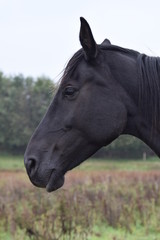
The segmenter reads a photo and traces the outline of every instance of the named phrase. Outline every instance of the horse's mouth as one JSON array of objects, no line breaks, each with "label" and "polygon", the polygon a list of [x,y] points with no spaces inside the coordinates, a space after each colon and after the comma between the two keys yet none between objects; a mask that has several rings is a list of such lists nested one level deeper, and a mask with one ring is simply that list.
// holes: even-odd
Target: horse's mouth
[{"label": "horse's mouth", "polygon": [[51,192],[56,190],[62,187],[64,183],[65,177],[64,179],[64,175],[60,174],[57,170],[53,170],[51,174],[48,182],[46,186],[46,188],[47,192]]}]

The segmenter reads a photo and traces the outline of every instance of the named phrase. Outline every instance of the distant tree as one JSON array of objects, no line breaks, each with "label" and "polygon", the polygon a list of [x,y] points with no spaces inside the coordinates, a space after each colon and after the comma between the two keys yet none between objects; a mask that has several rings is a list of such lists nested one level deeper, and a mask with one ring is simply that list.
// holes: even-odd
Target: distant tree
[{"label": "distant tree", "polygon": [[46,77],[42,77],[35,80],[30,77],[25,78],[21,75],[9,78],[5,77],[1,72],[0,75],[0,150],[2,151],[23,152],[31,135],[43,116],[52,98],[51,89],[55,87],[52,81]]},{"label": "distant tree", "polygon": [[141,159],[143,158],[143,154],[146,153],[146,156],[149,156],[154,155],[153,151],[144,143],[140,140],[135,137],[128,135],[123,135],[121,136],[110,144],[110,145],[101,149],[95,156],[102,157],[117,158],[141,158]]}]

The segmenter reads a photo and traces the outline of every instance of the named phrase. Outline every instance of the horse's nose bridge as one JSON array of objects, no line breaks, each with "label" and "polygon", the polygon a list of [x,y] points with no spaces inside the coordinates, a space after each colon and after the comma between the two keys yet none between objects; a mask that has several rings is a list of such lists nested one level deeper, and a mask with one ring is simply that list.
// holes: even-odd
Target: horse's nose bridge
[{"label": "horse's nose bridge", "polygon": [[26,151],[30,156],[30,154],[33,155],[38,153],[36,152],[43,151],[47,151],[47,150],[50,145],[51,140],[49,135],[47,131],[43,131],[43,127],[42,129],[37,128],[31,138],[28,144]]}]

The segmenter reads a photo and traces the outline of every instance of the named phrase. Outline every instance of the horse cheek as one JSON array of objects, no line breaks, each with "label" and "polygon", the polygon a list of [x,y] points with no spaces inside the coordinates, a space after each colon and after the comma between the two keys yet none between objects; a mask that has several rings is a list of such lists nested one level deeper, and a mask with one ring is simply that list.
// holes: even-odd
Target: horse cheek
[{"label": "horse cheek", "polygon": [[116,102],[116,104],[111,107],[110,115],[107,115],[104,130],[105,145],[109,144],[111,142],[115,139],[120,135],[121,135],[124,130],[125,127],[127,122],[127,111],[125,107],[122,103]]},{"label": "horse cheek", "polygon": [[107,145],[108,144],[118,137],[123,131],[126,125],[127,119],[127,112],[123,104],[119,103],[117,103],[113,105],[108,107],[107,110],[108,111],[101,111],[101,113],[98,113],[94,115],[94,116],[90,121],[88,132],[92,140],[93,141],[103,146]]}]

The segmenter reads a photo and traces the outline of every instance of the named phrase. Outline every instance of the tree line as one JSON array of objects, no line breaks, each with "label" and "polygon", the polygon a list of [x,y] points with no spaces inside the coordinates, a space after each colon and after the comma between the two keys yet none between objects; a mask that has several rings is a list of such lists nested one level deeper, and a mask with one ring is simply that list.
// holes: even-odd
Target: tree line
[{"label": "tree line", "polygon": [[[22,75],[17,75],[13,77],[9,77],[0,72],[0,153],[4,153],[20,154],[24,153],[25,149],[30,137],[42,118],[45,113],[54,94],[56,87],[52,80],[46,77],[41,77],[34,79],[31,77],[25,77]],[[141,157],[145,151],[148,154],[152,154],[151,150],[144,144],[140,141],[133,137],[128,136],[126,137],[121,137],[110,145],[104,148],[95,155],[101,157],[121,157],[119,158],[128,157]]]},{"label": "tree line", "polygon": [[52,96],[52,90],[54,90],[54,84],[49,78],[43,77],[38,78],[35,80],[31,77],[24,77],[23,75],[19,75],[12,77],[7,77],[0,73],[0,151],[3,152],[21,153],[25,150],[27,143],[33,132],[43,116],[51,100]]}]

